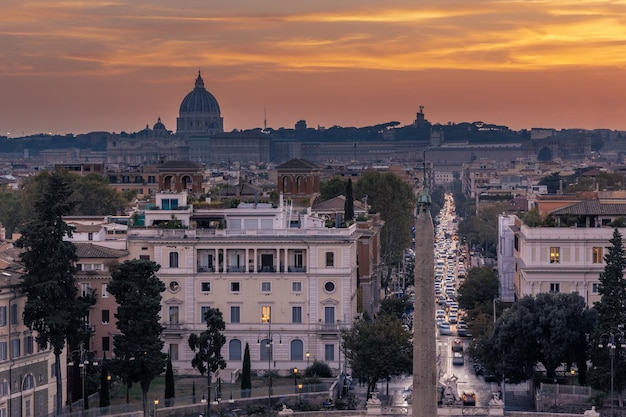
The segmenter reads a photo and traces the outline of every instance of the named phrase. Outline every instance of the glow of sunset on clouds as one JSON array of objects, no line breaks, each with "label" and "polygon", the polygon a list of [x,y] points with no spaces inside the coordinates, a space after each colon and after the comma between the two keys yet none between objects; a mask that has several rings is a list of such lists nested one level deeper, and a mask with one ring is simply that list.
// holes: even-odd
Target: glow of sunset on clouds
[{"label": "glow of sunset on clouds", "polygon": [[506,0],[344,1],[172,0],[51,1],[3,0],[0,27],[0,135],[18,136],[40,132],[81,133],[97,130],[137,131],[161,117],[168,128],[174,130],[180,101],[192,88],[199,69],[207,87],[219,100],[226,130],[261,127],[266,113],[269,127],[291,127],[302,118],[311,126],[364,126],[396,120],[408,125],[421,104],[429,121],[435,123],[483,121],[523,129],[534,127],[575,128],[604,128],[626,130],[626,1]]}]

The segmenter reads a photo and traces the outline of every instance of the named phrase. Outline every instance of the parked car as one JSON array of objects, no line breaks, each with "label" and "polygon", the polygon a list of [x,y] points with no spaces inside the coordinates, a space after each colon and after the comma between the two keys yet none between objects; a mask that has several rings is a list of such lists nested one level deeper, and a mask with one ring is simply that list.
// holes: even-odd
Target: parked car
[{"label": "parked car", "polygon": [[464,358],[463,353],[459,352],[454,352],[452,361],[453,365],[460,366],[464,365]]}]

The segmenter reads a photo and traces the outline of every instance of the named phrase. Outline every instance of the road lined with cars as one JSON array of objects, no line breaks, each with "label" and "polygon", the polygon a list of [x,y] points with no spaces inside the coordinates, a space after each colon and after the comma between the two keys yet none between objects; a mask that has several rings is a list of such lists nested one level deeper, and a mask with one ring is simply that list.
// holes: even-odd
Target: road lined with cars
[{"label": "road lined with cars", "polygon": [[436,218],[435,237],[435,296],[436,308],[435,321],[437,328],[437,347],[439,380],[443,387],[450,379],[458,389],[458,400],[467,406],[476,405],[487,405],[497,387],[491,383],[489,376],[485,376],[482,368],[469,359],[467,352],[472,337],[465,319],[466,313],[458,307],[457,290],[464,281],[471,262],[467,247],[459,238],[457,232],[459,219],[456,214],[453,198],[451,194],[446,194],[443,208]]}]

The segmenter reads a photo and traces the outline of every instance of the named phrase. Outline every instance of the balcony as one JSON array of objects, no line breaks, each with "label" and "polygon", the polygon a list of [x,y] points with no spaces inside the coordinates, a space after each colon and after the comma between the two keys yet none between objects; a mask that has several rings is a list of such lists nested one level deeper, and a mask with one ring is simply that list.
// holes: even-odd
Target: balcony
[{"label": "balcony", "polygon": [[300,265],[298,266],[288,266],[288,272],[297,272],[302,273],[306,272],[306,266]]},{"label": "balcony", "polygon": [[215,272],[215,268],[211,266],[205,265],[198,265],[197,268],[197,272]]},{"label": "balcony", "polygon": [[320,323],[319,326],[318,332],[322,337],[325,336],[331,336],[336,337],[339,333],[339,327],[337,324],[331,323]]},{"label": "balcony", "polygon": [[170,337],[181,338],[185,335],[186,329],[183,324],[179,323],[163,323],[164,330],[163,331],[163,335],[166,337]]},{"label": "balcony", "polygon": [[276,272],[276,267],[273,265],[265,265],[258,268],[258,272],[270,273],[275,272]]},{"label": "balcony", "polygon": [[245,272],[245,267],[243,266],[238,266],[234,265],[232,266],[228,266],[227,268],[227,272],[236,272],[241,273]]}]

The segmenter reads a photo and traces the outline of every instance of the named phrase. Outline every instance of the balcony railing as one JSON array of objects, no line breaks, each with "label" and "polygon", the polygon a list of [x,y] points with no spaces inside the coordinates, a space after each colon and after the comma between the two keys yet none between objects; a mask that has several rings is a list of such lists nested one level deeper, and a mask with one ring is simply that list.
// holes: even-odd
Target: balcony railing
[{"label": "balcony railing", "polygon": [[300,265],[298,266],[288,266],[288,272],[306,272],[306,266]]},{"label": "balcony railing", "polygon": [[266,265],[258,268],[258,272],[276,272],[276,267],[273,265]]},{"label": "balcony railing", "polygon": [[227,272],[237,272],[241,273],[245,272],[245,267],[243,266],[228,266],[227,268]]},{"label": "balcony railing", "polygon": [[211,266],[203,265],[198,265],[197,267],[197,271],[200,272],[215,272],[215,268]]},{"label": "balcony railing", "polygon": [[320,332],[325,333],[338,333],[339,329],[338,325],[333,323],[328,324],[326,323],[321,323],[319,329]]}]

